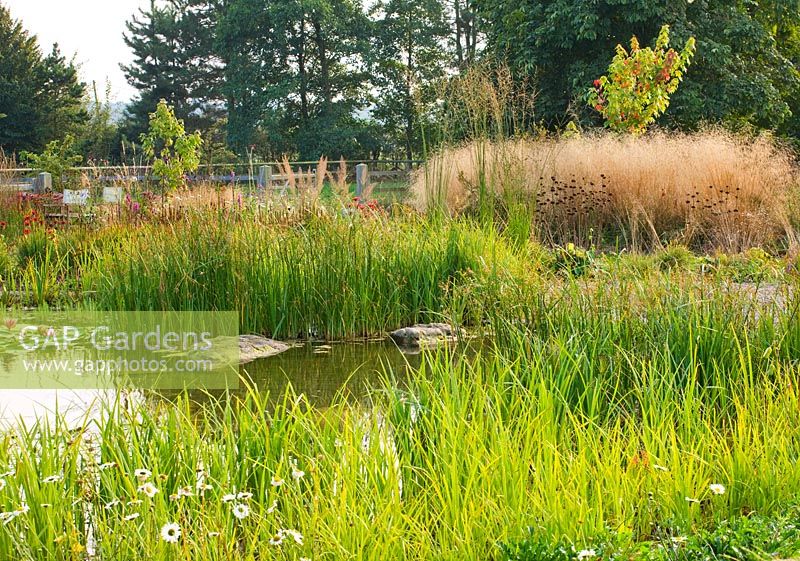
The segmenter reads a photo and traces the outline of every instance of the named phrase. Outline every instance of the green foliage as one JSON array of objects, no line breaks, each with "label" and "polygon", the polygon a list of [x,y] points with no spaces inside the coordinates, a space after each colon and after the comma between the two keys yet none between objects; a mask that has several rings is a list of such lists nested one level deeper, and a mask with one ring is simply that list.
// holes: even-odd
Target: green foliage
[{"label": "green foliage", "polygon": [[664,271],[679,270],[690,270],[696,264],[698,260],[691,250],[684,245],[676,244],[671,244],[662,251],[658,253],[656,257],[656,261],[660,270]]},{"label": "green foliage", "polygon": [[195,171],[200,163],[199,151],[202,145],[202,138],[199,132],[187,135],[183,122],[175,117],[174,111],[165,100],[160,100],[155,112],[150,115],[150,127],[148,132],[141,137],[144,154],[153,161],[153,174],[160,179],[162,186],[165,190],[173,190],[185,184],[185,173]]},{"label": "green foliage", "polygon": [[137,139],[147,130],[150,111],[164,98],[191,130],[206,130],[225,115],[220,105],[224,100],[221,90],[222,67],[215,48],[215,28],[219,14],[219,3],[206,0],[171,0],[167,2],[150,2],[126,23],[125,43],[133,53],[133,61],[122,68],[129,82],[138,92],[138,96],[126,109],[126,117],[123,125],[124,133],[128,139]]},{"label": "green foliage", "polygon": [[3,235],[0,233],[0,282],[5,282],[9,280],[13,263],[13,258],[8,244]]},{"label": "green foliage", "polygon": [[76,153],[76,138],[68,133],[62,140],[54,140],[48,143],[40,154],[35,154],[23,151],[20,156],[27,166],[33,169],[50,173],[52,175],[53,187],[57,189],[63,188],[64,179],[68,170],[82,161],[82,156]]},{"label": "green foliage", "polygon": [[607,126],[614,131],[641,134],[669,107],[669,96],[676,91],[695,51],[695,39],[690,37],[680,53],[669,47],[669,26],[663,26],[656,40],[655,48],[641,48],[635,36],[631,40],[629,53],[619,44],[607,74],[595,81],[593,89],[588,92],[588,104],[602,114]]},{"label": "green foliage", "polygon": [[79,80],[77,68],[73,63],[67,63],[55,44],[48,56],[43,56],[37,44],[36,37],[24,30],[20,22],[13,19],[7,7],[0,4],[0,108],[5,117],[0,120],[0,148],[8,153],[42,150],[48,142],[78,132],[86,116],[83,101],[85,86]]},{"label": "green foliage", "polygon": [[429,120],[433,103],[438,99],[437,87],[445,76],[449,61],[449,54],[443,47],[450,32],[446,22],[445,5],[439,0],[383,0],[374,4],[371,12],[380,18],[375,25],[376,47],[369,52],[375,69],[374,80],[381,98],[373,114],[389,133],[405,158],[410,159],[421,153],[423,128],[430,128]]},{"label": "green foliage", "polygon": [[555,260],[554,265],[556,270],[564,272],[573,277],[580,277],[590,271],[594,264],[595,260],[594,250],[581,248],[572,243],[568,243],[565,247],[559,247],[555,249]]},{"label": "green foliage", "polygon": [[[800,79],[794,63],[798,57],[797,43],[779,39],[784,34],[791,36],[798,20],[788,12],[774,6],[787,3],[759,1],[746,3],[723,0],[698,0],[678,3],[666,0],[645,0],[582,2],[571,0],[521,0],[515,3],[496,0],[476,0],[475,4],[487,26],[487,50],[496,57],[510,63],[519,81],[526,77],[532,79],[531,87],[537,91],[537,117],[551,127],[563,126],[579,108],[574,102],[585,95],[585,88],[595,77],[603,74],[608,64],[606,54],[635,35],[645,43],[655,39],[663,23],[668,23],[675,41],[682,45],[693,36],[697,43],[697,56],[693,59],[691,72],[671,100],[669,114],[658,121],[663,124],[688,129],[698,128],[705,122],[723,122],[733,125],[786,129],[800,98]],[[594,121],[595,114],[579,113],[584,122]]]}]

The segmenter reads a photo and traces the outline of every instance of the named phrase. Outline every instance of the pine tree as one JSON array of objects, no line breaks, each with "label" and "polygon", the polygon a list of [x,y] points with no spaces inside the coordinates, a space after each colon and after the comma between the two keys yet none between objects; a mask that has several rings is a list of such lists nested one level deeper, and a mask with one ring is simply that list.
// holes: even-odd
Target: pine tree
[{"label": "pine tree", "polygon": [[134,54],[134,63],[122,67],[130,84],[138,90],[139,94],[126,111],[127,122],[125,127],[128,138],[135,139],[146,130],[149,117],[161,99],[165,99],[175,110],[177,116],[184,121],[190,130],[209,128],[222,115],[218,85],[221,68],[213,49],[214,38],[213,31],[216,20],[216,7],[209,2],[194,0],[171,0],[164,4],[152,0],[148,9],[142,9],[126,23],[125,41]]}]

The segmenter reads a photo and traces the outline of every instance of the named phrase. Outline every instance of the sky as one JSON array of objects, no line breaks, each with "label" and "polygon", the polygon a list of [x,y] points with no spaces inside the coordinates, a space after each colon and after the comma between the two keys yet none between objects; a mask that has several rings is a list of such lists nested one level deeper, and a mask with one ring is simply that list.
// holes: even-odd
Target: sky
[{"label": "sky", "polygon": [[128,102],[136,93],[128,84],[118,64],[132,61],[132,54],[124,42],[122,35],[125,30],[125,23],[139,8],[149,5],[149,0],[0,0],[11,12],[13,18],[20,20],[27,31],[37,36],[43,52],[49,54],[53,43],[57,42],[66,58],[70,59],[74,55],[84,81],[91,85],[92,81],[97,82],[99,95],[103,96],[107,79],[111,82],[113,102]]}]

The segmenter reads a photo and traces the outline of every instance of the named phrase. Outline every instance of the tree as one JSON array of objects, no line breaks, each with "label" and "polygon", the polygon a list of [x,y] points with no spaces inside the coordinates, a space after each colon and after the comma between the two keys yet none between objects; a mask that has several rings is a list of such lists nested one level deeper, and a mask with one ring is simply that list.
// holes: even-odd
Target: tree
[{"label": "tree", "polygon": [[[792,114],[786,98],[798,90],[800,82],[791,62],[777,45],[773,32],[760,17],[762,1],[695,0],[691,2],[629,0],[623,3],[607,0],[588,2],[577,0],[522,0],[512,3],[495,0],[474,0],[487,28],[487,47],[496,56],[508,60],[518,76],[534,77],[539,91],[538,117],[552,127],[568,121],[567,113],[594,79],[603,72],[608,52],[634,35],[647,42],[654,40],[663,24],[669,24],[676,42],[683,43],[693,36],[697,39],[697,54],[688,78],[673,98],[669,114],[661,119],[663,123],[686,128],[695,127],[706,121],[724,121],[773,128],[781,127]],[[587,120],[592,117],[586,112],[581,115]]]},{"label": "tree", "polygon": [[153,174],[160,179],[162,186],[162,193],[182,186],[185,182],[185,173],[196,171],[200,163],[199,151],[202,145],[202,139],[200,133],[187,134],[182,120],[176,118],[174,111],[163,98],[158,104],[156,110],[150,115],[148,132],[141,137],[142,145],[145,154],[153,163]]},{"label": "tree", "polygon": [[[372,12],[378,19],[376,26],[376,44],[372,54],[375,71],[374,81],[379,95],[379,102],[373,112],[374,116],[383,123],[391,136],[398,137],[406,158],[410,160],[421,149],[422,118],[437,98],[436,85],[445,77],[452,60],[447,51],[447,42],[450,32],[445,19],[445,7],[440,0],[383,0],[375,4]],[[456,36],[460,58],[465,61],[465,50]]]},{"label": "tree", "polygon": [[228,140],[233,149],[242,154],[252,145],[258,145],[262,155],[273,156],[291,152],[303,159],[315,159],[324,154],[337,157],[341,154],[351,154],[358,149],[356,137],[360,126],[356,113],[366,105],[364,52],[368,49],[368,23],[358,0],[279,0],[268,2],[257,0],[232,0],[224,8],[218,28],[218,50],[226,65],[224,90],[229,114]]},{"label": "tree", "polygon": [[587,95],[589,105],[602,114],[607,126],[616,131],[637,134],[645,132],[658,116],[664,113],[669,105],[669,96],[676,91],[695,51],[695,39],[690,38],[681,52],[669,48],[669,26],[663,26],[657,38],[655,48],[640,48],[637,38],[632,37],[629,53],[619,44],[607,74],[594,81],[594,87]]},{"label": "tree", "polygon": [[138,90],[139,95],[127,109],[126,132],[130,138],[137,138],[147,127],[150,113],[160,99],[166,99],[178,116],[193,129],[205,129],[222,116],[220,81],[222,65],[214,50],[214,29],[217,17],[217,6],[211,2],[196,0],[170,0],[163,4],[151,0],[149,9],[142,9],[126,23],[127,31],[123,38],[134,54],[134,62],[122,68],[130,84]]},{"label": "tree", "polygon": [[36,38],[24,30],[20,22],[13,19],[9,10],[0,4],[0,113],[7,117],[0,119],[0,148],[7,152],[38,151],[51,141],[76,132],[86,116],[82,100],[86,86],[79,81],[77,69],[72,62],[67,62],[55,44],[49,55],[43,56],[37,44]]}]

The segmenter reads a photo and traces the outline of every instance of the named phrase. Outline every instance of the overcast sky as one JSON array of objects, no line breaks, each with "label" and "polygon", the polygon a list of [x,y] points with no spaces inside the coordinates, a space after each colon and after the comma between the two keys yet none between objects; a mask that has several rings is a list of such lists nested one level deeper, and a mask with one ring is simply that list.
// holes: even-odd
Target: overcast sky
[{"label": "overcast sky", "polygon": [[54,42],[58,43],[62,52],[68,59],[76,54],[76,62],[80,65],[82,79],[89,84],[93,81],[97,81],[99,93],[103,95],[107,78],[112,84],[112,101],[128,101],[136,93],[127,83],[118,64],[131,62],[132,55],[122,38],[126,20],[140,8],[149,5],[149,0],[0,0],[5,5],[10,9],[13,18],[21,21],[28,32],[37,35],[42,51],[48,54]]}]

